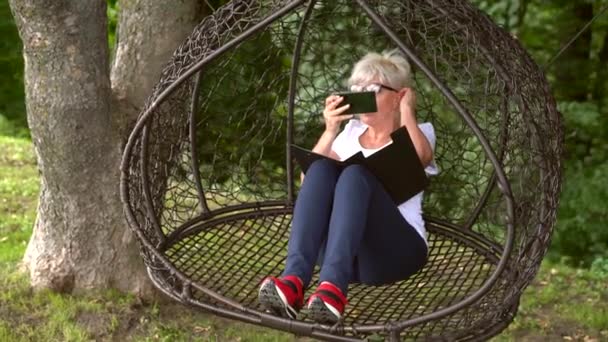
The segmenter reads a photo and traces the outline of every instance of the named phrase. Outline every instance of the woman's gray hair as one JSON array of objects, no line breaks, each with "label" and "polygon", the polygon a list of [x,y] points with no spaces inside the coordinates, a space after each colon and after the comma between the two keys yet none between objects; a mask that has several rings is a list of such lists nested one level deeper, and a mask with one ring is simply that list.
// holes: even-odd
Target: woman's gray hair
[{"label": "woman's gray hair", "polygon": [[394,88],[399,89],[406,87],[411,87],[413,84],[411,76],[411,68],[409,63],[403,54],[399,50],[395,50],[385,51],[381,53],[368,53],[355,64],[351,76],[348,80],[348,86],[355,84],[362,84],[375,79],[379,81],[383,84]]}]

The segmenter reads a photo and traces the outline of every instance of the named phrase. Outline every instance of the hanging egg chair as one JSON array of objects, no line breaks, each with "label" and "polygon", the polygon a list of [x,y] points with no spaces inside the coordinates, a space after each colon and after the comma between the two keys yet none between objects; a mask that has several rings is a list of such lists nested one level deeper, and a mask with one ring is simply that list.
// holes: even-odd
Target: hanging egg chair
[{"label": "hanging egg chair", "polygon": [[[518,42],[466,1],[444,0],[264,1],[234,0],[204,19],[175,53],[152,92],[128,140],[122,162],[121,194],[130,226],[136,234],[151,280],[164,294],[187,305],[226,317],[325,340],[346,341],[367,339],[408,340],[484,340],[499,333],[514,319],[522,292],[535,275],[547,249],[555,219],[561,179],[562,124],[545,77]],[[292,212],[300,184],[299,169],[289,152],[290,143],[311,148],[323,129],[321,114],[326,94],[342,89],[354,63],[367,52],[397,48],[410,59],[414,72],[418,120],[432,122],[437,136],[435,158],[442,171],[425,191],[424,212],[430,247],[428,265],[409,279],[385,286],[351,285],[344,319],[334,326],[316,324],[303,313],[295,321],[265,313],[257,302],[258,285],[264,276],[279,274],[285,262]]]}]

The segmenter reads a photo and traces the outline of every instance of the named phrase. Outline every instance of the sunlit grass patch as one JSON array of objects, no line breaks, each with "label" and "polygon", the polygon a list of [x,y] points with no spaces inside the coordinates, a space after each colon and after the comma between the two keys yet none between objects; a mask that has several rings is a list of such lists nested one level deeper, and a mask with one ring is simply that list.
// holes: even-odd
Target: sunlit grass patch
[{"label": "sunlit grass patch", "polygon": [[0,136],[0,185],[0,269],[8,269],[7,262],[17,262],[22,256],[31,233],[35,217],[39,187],[39,178],[31,142],[27,140]]}]

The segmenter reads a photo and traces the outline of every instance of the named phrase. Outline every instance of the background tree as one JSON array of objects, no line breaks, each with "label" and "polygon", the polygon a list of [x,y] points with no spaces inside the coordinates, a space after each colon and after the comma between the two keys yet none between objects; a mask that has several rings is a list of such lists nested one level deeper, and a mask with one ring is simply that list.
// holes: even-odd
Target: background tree
[{"label": "background tree", "polygon": [[159,77],[161,68],[178,45],[209,10],[203,2],[195,0],[171,1],[134,0],[121,2],[114,62],[110,61],[107,19],[107,4],[105,0],[86,1],[72,0],[53,2],[34,0],[9,0],[22,42],[25,62],[25,87],[28,121],[41,175],[41,188],[37,220],[23,261],[30,273],[33,286],[68,292],[86,289],[112,287],[145,295],[151,289],[135,244],[126,224],[118,191],[121,150],[127,133],[152,86]]}]

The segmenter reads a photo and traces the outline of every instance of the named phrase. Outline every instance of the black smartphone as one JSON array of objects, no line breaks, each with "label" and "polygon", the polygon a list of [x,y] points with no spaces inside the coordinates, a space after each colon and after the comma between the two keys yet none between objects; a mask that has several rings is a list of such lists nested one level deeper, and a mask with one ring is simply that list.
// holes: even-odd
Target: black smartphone
[{"label": "black smartphone", "polygon": [[340,107],[350,103],[350,107],[344,112],[340,115],[358,114],[363,113],[372,113],[377,111],[376,95],[375,92],[342,92],[340,93],[335,93],[335,95],[342,96],[343,100],[337,105]]}]

